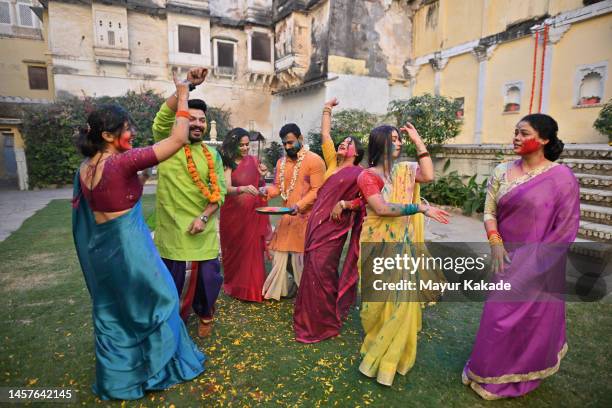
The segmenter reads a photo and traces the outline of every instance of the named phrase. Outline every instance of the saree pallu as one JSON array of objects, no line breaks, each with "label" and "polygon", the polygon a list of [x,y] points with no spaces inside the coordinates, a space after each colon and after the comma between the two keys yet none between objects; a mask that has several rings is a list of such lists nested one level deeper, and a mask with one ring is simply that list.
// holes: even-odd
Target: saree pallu
[{"label": "saree pallu", "polygon": [[[417,334],[421,329],[421,303],[436,300],[440,293],[420,293],[416,291],[384,291],[385,300],[377,298],[378,301],[367,301],[364,297],[363,282],[371,280],[372,276],[363,276],[362,265],[368,262],[367,258],[386,257],[393,257],[397,254],[407,254],[411,256],[420,256],[426,253],[424,247],[424,216],[420,214],[402,217],[379,217],[369,208],[363,224],[360,240],[361,250],[358,266],[362,284],[362,299],[361,322],[366,335],[360,351],[362,359],[359,369],[367,377],[376,377],[379,383],[391,386],[396,373],[404,375],[413,367],[416,358],[417,342]],[[393,167],[390,182],[385,183],[382,194],[386,202],[399,204],[420,203],[420,185],[414,182],[417,170],[416,163],[400,162]],[[437,271],[422,269],[413,274],[406,270],[390,270],[385,280],[391,282],[427,280],[442,281],[444,277]]]},{"label": "saree pallu", "polygon": [[[359,238],[363,217],[364,207],[357,211],[343,211],[340,221],[330,219],[331,210],[341,200],[350,201],[358,197],[359,193],[357,178],[363,170],[360,166],[352,166],[340,170],[328,178],[320,189],[307,225],[304,259],[304,267],[294,309],[294,331],[296,340],[305,343],[314,343],[338,335],[342,326],[342,322],[355,300],[358,279],[357,264],[359,245]],[[344,245],[350,231],[351,237],[341,274],[337,275]]]},{"label": "saree pallu", "polygon": [[87,286],[91,297],[96,359],[96,380],[92,390],[100,399],[140,399],[148,390],[163,390],[175,384],[195,378],[204,370],[203,365],[205,357],[191,340],[179,315],[178,298],[174,284],[154,245],[143,216],[140,201],[126,214],[102,224],[96,224],[88,203],[81,196],[78,172],[75,178],[72,221],[75,246]]},{"label": "saree pallu", "polygon": [[521,396],[538,387],[542,379],[554,374],[559,368],[561,360],[567,352],[564,297],[566,252],[578,233],[580,200],[578,184],[570,169],[562,165],[555,165],[544,172],[519,183],[498,199],[497,208],[498,228],[511,261],[494,279],[503,279],[513,285],[510,293],[492,292],[485,303],[479,328],[472,353],[463,371],[463,382],[485,399],[493,399]]},{"label": "saree pallu", "polygon": [[[241,300],[263,302],[262,289],[266,276],[265,271],[264,256],[266,249],[266,240],[272,232],[268,216],[256,213],[255,208],[267,206],[267,201],[260,197],[249,194],[239,194],[237,195],[227,195],[224,204],[221,208],[220,221],[220,235],[224,280],[223,288],[226,294]],[[258,188],[263,182],[259,173],[257,160],[252,156],[246,156],[232,172],[232,186],[236,187],[252,185]]]}]

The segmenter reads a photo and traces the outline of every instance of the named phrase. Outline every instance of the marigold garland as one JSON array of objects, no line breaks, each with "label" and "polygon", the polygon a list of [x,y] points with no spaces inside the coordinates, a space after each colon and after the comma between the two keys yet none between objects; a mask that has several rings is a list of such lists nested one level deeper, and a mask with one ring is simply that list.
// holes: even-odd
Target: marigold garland
[{"label": "marigold garland", "polygon": [[187,161],[187,169],[193,181],[200,190],[206,199],[211,203],[218,203],[221,198],[220,190],[214,166],[214,160],[210,152],[202,142],[202,149],[208,165],[208,172],[212,194],[209,190],[205,183],[203,183],[200,177],[196,166],[193,159],[191,149],[189,145],[185,145],[184,149]]},{"label": "marigold garland", "polygon": [[289,196],[294,189],[298,174],[303,160],[306,154],[306,150],[304,148],[298,155],[298,160],[294,167],[290,185],[288,190],[285,189],[285,168],[287,157],[283,157],[281,162],[280,173],[280,194],[283,200],[287,201]]}]

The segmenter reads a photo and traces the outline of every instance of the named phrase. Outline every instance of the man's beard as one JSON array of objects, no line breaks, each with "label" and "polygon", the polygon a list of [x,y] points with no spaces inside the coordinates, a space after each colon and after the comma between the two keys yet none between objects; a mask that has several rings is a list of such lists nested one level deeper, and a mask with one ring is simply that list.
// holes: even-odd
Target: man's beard
[{"label": "man's beard", "polygon": [[286,153],[289,157],[293,159],[297,158],[298,154],[302,147],[301,143],[297,142],[292,148],[285,149]]},{"label": "man's beard", "polygon": [[[204,136],[205,132],[205,128],[200,126],[190,126],[189,130],[189,134],[188,138],[190,143],[195,143],[203,141]],[[199,136],[194,136],[193,133],[194,130],[200,130],[200,132]]]}]

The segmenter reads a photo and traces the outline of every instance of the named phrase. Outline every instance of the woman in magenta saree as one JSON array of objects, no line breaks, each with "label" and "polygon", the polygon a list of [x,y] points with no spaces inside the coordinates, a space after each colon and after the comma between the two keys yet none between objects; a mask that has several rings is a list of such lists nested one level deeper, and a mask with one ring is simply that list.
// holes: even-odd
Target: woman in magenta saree
[{"label": "woman in magenta saree", "polygon": [[495,279],[502,279],[512,284],[512,291],[505,293],[492,293],[485,304],[472,353],[463,371],[463,382],[484,399],[495,399],[521,396],[537,388],[542,380],[558,371],[561,361],[568,349],[565,331],[565,305],[562,294],[565,287],[565,256],[567,249],[576,237],[579,221],[579,186],[570,169],[554,162],[562,152],[563,144],[557,137],[557,124],[550,116],[534,113],[522,119],[515,129],[514,150],[522,159],[499,165],[490,178],[485,207],[485,225],[491,246]]},{"label": "woman in magenta saree", "polygon": [[[311,344],[339,335],[342,323],[355,299],[358,279],[357,264],[359,252],[359,239],[365,208],[362,207],[357,179],[363,170],[359,165],[364,153],[359,140],[353,137],[348,137],[340,143],[336,152],[330,133],[332,108],[338,103],[335,98],[325,104],[322,117],[322,148],[327,167],[325,176],[326,180],[319,190],[307,226],[304,256],[304,267],[294,309],[294,329],[296,341]],[[342,252],[349,233],[351,233],[348,249],[340,275],[338,271]]]},{"label": "woman in magenta saree", "polygon": [[265,241],[271,230],[268,216],[256,213],[255,209],[268,204],[259,194],[258,187],[265,185],[261,172],[266,170],[254,156],[248,155],[249,145],[249,133],[240,127],[230,131],[226,137],[221,151],[224,164],[228,192],[220,216],[220,235],[224,280],[224,292],[230,296],[246,301],[262,302],[262,288],[266,277],[264,263]]}]

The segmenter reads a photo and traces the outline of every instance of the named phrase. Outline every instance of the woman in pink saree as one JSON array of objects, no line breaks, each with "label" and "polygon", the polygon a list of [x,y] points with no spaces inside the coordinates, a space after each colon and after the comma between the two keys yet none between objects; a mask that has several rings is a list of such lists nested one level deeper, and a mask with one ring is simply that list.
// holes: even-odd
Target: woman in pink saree
[{"label": "woman in pink saree", "polygon": [[525,117],[517,124],[513,141],[515,151],[521,158],[516,161],[499,165],[490,177],[485,207],[485,228],[490,241],[495,280],[502,279],[512,284],[512,290],[506,293],[492,293],[485,304],[472,353],[463,371],[463,382],[484,399],[495,399],[521,396],[537,388],[542,380],[558,371],[561,360],[568,350],[565,331],[565,305],[562,295],[565,285],[565,271],[566,251],[577,235],[580,213],[579,188],[576,178],[568,167],[555,163],[563,149],[563,143],[557,138],[558,125],[551,117],[543,114],[533,114]]},{"label": "woman in pink saree", "polygon": [[244,301],[263,302],[262,289],[266,274],[264,265],[265,241],[271,230],[268,216],[256,213],[255,208],[267,205],[267,201],[260,196],[258,187],[266,185],[262,175],[267,171],[264,165],[259,163],[256,157],[248,155],[249,145],[249,133],[241,128],[235,128],[228,133],[224,140],[221,153],[225,168],[227,191],[225,202],[221,208],[220,221],[220,235],[224,281],[223,287],[226,294]]}]

